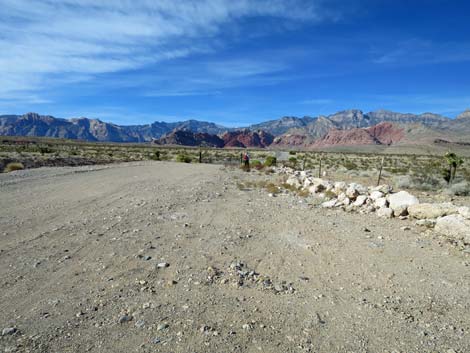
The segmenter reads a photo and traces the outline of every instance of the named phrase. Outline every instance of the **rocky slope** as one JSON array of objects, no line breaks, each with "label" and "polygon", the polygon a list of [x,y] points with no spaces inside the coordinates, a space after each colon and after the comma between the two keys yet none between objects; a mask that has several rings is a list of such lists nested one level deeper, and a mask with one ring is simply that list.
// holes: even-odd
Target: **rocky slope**
[{"label": "rocky slope", "polygon": [[132,142],[144,142],[159,138],[175,129],[180,130],[186,129],[198,133],[204,133],[217,134],[225,132],[229,129],[213,123],[193,120],[172,123],[162,122],[155,122],[151,124],[124,126],[103,122],[97,119],[80,118],[74,119],[60,119],[50,116],[45,116],[34,113],[28,113],[21,116],[13,115],[8,115],[0,116],[0,135],[17,136],[35,136],[80,139],[91,141]]},{"label": "rocky slope", "polygon": [[224,140],[216,135],[205,133],[196,133],[186,130],[177,130],[170,133],[159,139],[154,141],[154,143],[165,145],[174,145],[195,146],[216,147],[220,148],[224,147]]},{"label": "rocky slope", "polygon": [[373,144],[382,145],[390,145],[399,142],[404,136],[404,130],[388,122],[383,122],[368,128],[354,128],[346,130],[331,130],[322,138],[316,141],[312,146],[319,147],[340,145],[344,146],[351,145],[369,145]]},{"label": "rocky slope", "polygon": [[286,117],[288,116],[278,119],[269,121],[258,124],[251,125],[249,128],[252,130],[262,130],[276,136],[281,135],[285,133],[289,130],[297,128],[306,128],[309,124],[314,122],[317,118],[307,117],[300,118],[296,117]]},{"label": "rocky slope", "polygon": [[225,147],[250,147],[263,148],[267,147],[273,143],[274,136],[264,131],[256,131],[254,132],[247,129],[235,131],[227,132],[222,136]]}]

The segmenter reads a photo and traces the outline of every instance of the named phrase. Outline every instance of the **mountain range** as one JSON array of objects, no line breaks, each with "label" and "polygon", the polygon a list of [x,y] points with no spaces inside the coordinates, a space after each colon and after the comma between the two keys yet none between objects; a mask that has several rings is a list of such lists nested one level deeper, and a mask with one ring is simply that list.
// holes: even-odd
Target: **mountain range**
[{"label": "mountain range", "polygon": [[470,109],[453,119],[437,114],[430,113],[418,114],[400,113],[383,110],[365,113],[360,110],[346,110],[328,116],[308,117],[296,117],[288,116],[241,128],[229,128],[209,122],[194,120],[178,122],[155,122],[151,124],[124,126],[104,122],[100,120],[84,118],[62,119],[30,112],[23,115],[0,115],[0,135],[17,136],[34,136],[78,139],[90,141],[129,142],[135,143],[152,141],[161,144],[221,147],[313,147],[335,145],[381,144],[389,145],[398,143],[421,144],[431,143],[436,140],[446,141],[454,143],[470,143]]}]

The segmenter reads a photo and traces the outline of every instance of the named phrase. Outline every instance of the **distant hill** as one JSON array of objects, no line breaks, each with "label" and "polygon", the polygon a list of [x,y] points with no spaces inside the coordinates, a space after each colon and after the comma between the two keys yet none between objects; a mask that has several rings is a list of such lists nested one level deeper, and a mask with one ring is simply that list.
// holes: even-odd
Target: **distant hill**
[{"label": "distant hill", "polygon": [[52,137],[87,140],[91,141],[130,142],[146,142],[157,139],[174,130],[188,130],[194,132],[217,134],[225,132],[229,128],[222,127],[210,122],[206,122],[193,120],[172,123],[162,122],[155,122],[151,124],[144,125],[122,126],[110,123],[103,122],[96,119],[81,118],[71,119],[61,119],[50,116],[46,116],[35,113],[28,113],[23,115],[6,115],[0,116],[0,135],[17,136],[29,136]]},{"label": "distant hill", "polygon": [[317,147],[341,145],[342,146],[367,145],[390,145],[398,142],[404,138],[404,129],[400,128],[389,122],[382,122],[369,128],[355,128],[342,130],[332,129],[323,137],[315,142],[313,145]]},{"label": "distant hill", "polygon": [[157,140],[154,140],[154,143],[164,145],[172,145],[195,146],[216,147],[221,148],[225,146],[224,140],[216,135],[212,134],[198,132],[194,132],[187,130],[175,130]]},{"label": "distant hill", "polygon": [[[230,128],[204,121],[192,120],[177,122],[155,122],[151,124],[124,126],[103,122],[97,119],[80,118],[68,119],[61,119],[46,115],[40,115],[36,113],[29,113],[22,115],[0,115],[0,135],[53,137],[97,141],[124,142],[146,142],[155,141],[161,144],[197,145],[214,146],[249,147],[305,148],[320,146],[348,144],[353,145],[383,143],[371,130],[356,130],[370,128],[376,126],[387,131],[403,131],[400,139],[393,138],[385,144],[433,144],[439,140],[465,145],[470,142],[470,110],[465,111],[455,119],[432,113],[414,114],[394,112],[383,110],[366,113],[356,109],[351,109],[324,116],[312,117],[306,116],[302,118],[287,116],[238,129]],[[382,125],[387,122],[391,125]]]}]

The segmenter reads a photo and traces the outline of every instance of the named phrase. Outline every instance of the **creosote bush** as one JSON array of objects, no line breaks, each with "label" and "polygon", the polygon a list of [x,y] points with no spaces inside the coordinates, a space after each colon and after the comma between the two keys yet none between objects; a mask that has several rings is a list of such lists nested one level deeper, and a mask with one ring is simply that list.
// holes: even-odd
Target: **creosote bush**
[{"label": "creosote bush", "polygon": [[184,154],[178,154],[176,157],[176,161],[179,162],[187,163],[191,163],[192,159],[188,155]]},{"label": "creosote bush", "polygon": [[276,157],[272,156],[267,156],[269,157],[266,157],[264,165],[268,167],[275,166],[277,164],[277,160]]}]

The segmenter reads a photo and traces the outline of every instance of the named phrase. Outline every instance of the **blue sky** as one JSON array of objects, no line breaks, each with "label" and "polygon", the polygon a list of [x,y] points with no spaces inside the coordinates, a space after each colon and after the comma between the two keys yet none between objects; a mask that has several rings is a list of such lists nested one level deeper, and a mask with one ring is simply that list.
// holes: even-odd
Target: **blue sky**
[{"label": "blue sky", "polygon": [[468,1],[418,0],[201,0],[195,1],[159,0],[0,0],[0,114],[20,114],[31,111],[67,118],[85,116],[125,125],[148,123],[158,120],[173,121],[192,119],[206,120],[230,126],[241,126],[283,116],[315,116],[352,108],[368,111],[380,109],[417,113],[431,111],[453,117],[470,106],[470,5]]}]

